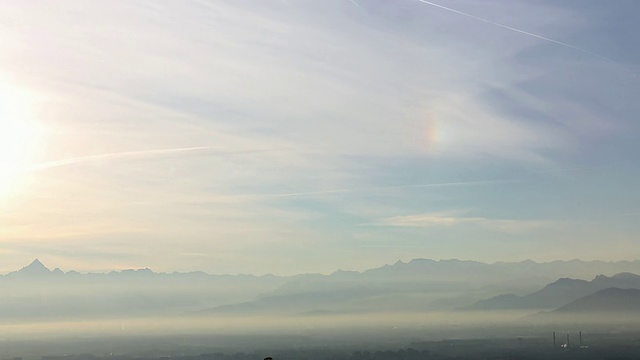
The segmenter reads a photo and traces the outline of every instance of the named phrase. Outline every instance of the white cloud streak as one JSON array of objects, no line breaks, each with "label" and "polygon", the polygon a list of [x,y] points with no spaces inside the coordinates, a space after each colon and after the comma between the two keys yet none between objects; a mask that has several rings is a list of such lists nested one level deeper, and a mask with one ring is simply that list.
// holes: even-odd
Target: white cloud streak
[{"label": "white cloud streak", "polygon": [[[56,160],[33,165],[27,168],[26,172],[32,172],[45,170],[59,167],[77,165],[90,162],[119,160],[156,157],[184,153],[197,152],[201,152],[214,149],[210,146],[200,146],[198,147],[192,147],[157,149],[133,151],[118,152],[90,155],[78,157]],[[269,150],[252,150],[248,151],[224,152],[221,154],[234,154],[260,152]]]},{"label": "white cloud streak", "polygon": [[494,218],[463,216],[464,212],[458,211],[451,211],[449,212],[435,212],[431,213],[389,217],[382,219],[375,224],[378,225],[396,227],[411,227],[415,228],[438,227],[450,227],[468,224],[480,226],[495,231],[505,233],[520,233],[548,226],[552,223],[547,221],[533,220],[498,219]]},{"label": "white cloud streak", "polygon": [[498,27],[532,37],[536,38],[565,47],[587,54],[610,63],[622,69],[636,77],[639,76],[635,72],[616,61],[603,55],[591,51],[584,48],[567,43],[547,37],[509,26],[477,16],[458,10],[425,0],[417,0],[420,2],[435,7],[480,21]]},{"label": "white cloud streak", "polygon": [[319,195],[326,195],[342,193],[365,192],[373,192],[383,190],[400,189],[423,188],[449,187],[464,186],[471,186],[494,185],[515,183],[523,181],[518,179],[506,179],[502,180],[489,180],[479,181],[457,182],[429,183],[401,185],[395,185],[372,187],[355,188],[345,189],[337,189],[320,191],[300,192],[265,195],[267,197],[299,197]]},{"label": "white cloud streak", "polygon": [[354,5],[359,8],[361,8],[361,6],[354,0],[350,0],[350,2]]}]

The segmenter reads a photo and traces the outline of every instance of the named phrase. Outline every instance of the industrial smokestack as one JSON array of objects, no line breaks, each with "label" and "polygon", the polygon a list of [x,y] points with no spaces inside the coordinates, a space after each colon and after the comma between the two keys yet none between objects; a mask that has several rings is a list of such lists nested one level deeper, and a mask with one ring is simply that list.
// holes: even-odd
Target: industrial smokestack
[{"label": "industrial smokestack", "polygon": [[553,331],[553,347],[556,347],[556,333],[557,332]]}]

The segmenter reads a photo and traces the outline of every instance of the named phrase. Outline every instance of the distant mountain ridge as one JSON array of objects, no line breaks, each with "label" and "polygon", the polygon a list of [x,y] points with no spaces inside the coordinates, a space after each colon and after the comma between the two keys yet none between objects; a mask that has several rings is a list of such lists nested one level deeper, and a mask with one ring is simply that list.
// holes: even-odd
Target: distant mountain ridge
[{"label": "distant mountain ridge", "polygon": [[[279,313],[283,312],[298,313],[308,313],[382,311],[417,311],[448,310],[473,304],[475,298],[507,289],[530,291],[567,274],[593,277],[600,272],[615,272],[619,270],[638,269],[640,262],[624,262],[618,263],[571,261],[538,264],[532,261],[509,263],[486,264],[474,261],[417,259],[407,263],[401,262],[362,272],[351,272],[339,271],[329,275],[308,274],[295,276],[277,289],[261,296],[253,301],[240,304],[232,304],[205,310],[209,313]],[[577,294],[548,299],[543,308],[554,308],[591,292],[591,289]],[[561,279],[557,285],[567,282],[569,286],[580,286],[571,279]],[[520,296],[511,294],[505,301],[519,300]],[[603,282],[606,277],[597,277],[596,282]],[[583,279],[574,281],[588,283]],[[546,289],[540,297],[546,292],[554,292]],[[550,290],[557,286],[551,285]]]},{"label": "distant mountain ridge", "polygon": [[60,268],[56,268],[53,270],[48,269],[40,260],[36,258],[33,262],[17,271],[11,272],[5,275],[15,275],[38,276],[55,275],[59,276],[60,275],[64,275],[64,272]]},{"label": "distant mountain ridge", "polygon": [[57,267],[53,270],[51,270],[43,264],[40,260],[36,258],[29,265],[25,266],[19,270],[10,272],[4,275],[0,274],[0,278],[8,276],[33,276],[31,277],[54,275],[85,276],[110,276],[114,275],[161,276],[178,276],[182,275],[195,276],[235,277],[251,277],[255,278],[268,277],[280,277],[278,276],[269,274],[263,275],[240,274],[236,275],[220,274],[222,275],[213,275],[200,271],[163,273],[155,272],[148,268],[130,269],[126,269],[118,271],[112,271],[105,273],[91,273],[93,272],[82,273],[75,270],[70,270],[66,272]]},{"label": "distant mountain ridge", "polygon": [[617,326],[621,324],[633,324],[634,329],[640,322],[640,289],[609,287],[572,301],[554,310],[535,313],[526,317],[527,320],[539,323],[554,324],[580,324],[580,326],[585,326],[585,324],[598,324],[598,328],[603,325],[610,326],[612,325]]},{"label": "distant mountain ridge", "polygon": [[103,273],[82,273],[72,270],[65,272],[58,268],[51,270],[36,258],[33,262],[19,270],[0,275],[0,293],[6,294],[0,298],[0,319],[34,319],[93,317],[165,315],[175,315],[201,308],[251,300],[261,293],[273,290],[285,282],[286,278],[269,275],[262,276],[246,275],[211,275],[201,272],[177,273],[156,273],[149,269],[133,269]]},{"label": "distant mountain ridge", "polygon": [[640,289],[623,289],[614,287],[610,287],[596,292],[590,295],[580,298],[553,311],[553,313],[572,314],[585,314],[608,313],[615,313],[640,314]]},{"label": "distant mountain ridge", "polygon": [[[640,260],[607,262],[603,261],[585,261],[577,259],[569,260],[559,260],[548,262],[537,262],[530,260],[526,260],[518,262],[505,262],[485,263],[476,261],[452,259],[438,260],[419,258],[405,262],[401,261],[362,271],[351,271],[339,270],[327,275],[317,273],[282,276],[268,274],[264,275],[240,274],[235,275],[223,274],[209,274],[201,271],[183,272],[158,273],[148,268],[128,269],[103,273],[83,273],[73,270],[63,271],[59,268],[50,271],[37,257],[28,265],[17,271],[10,272],[4,275],[17,274],[44,275],[53,273],[79,275],[138,274],[142,273],[163,275],[176,274],[184,274],[220,276],[281,277],[285,278],[308,277],[333,277],[337,278],[360,277],[372,277],[381,275],[392,278],[417,271],[424,272],[427,276],[441,279],[445,275],[450,279],[466,279],[470,277],[480,277],[499,274],[505,278],[516,276],[529,276],[534,275],[556,279],[560,277],[575,278],[593,277],[599,275],[625,273],[640,273]],[[563,276],[556,276],[560,272]]]},{"label": "distant mountain ridge", "polygon": [[[359,272],[339,270],[328,275],[318,274],[304,274],[289,276],[262,275],[210,275],[203,272],[174,273],[157,273],[147,268],[97,273],[82,273],[75,271],[50,270],[37,258],[29,265],[0,277],[0,292],[12,295],[0,298],[0,318],[22,317],[137,316],[172,314],[306,314],[372,312],[410,312],[443,311],[470,306],[479,300],[506,293],[541,293],[536,296],[547,301],[544,306],[562,305],[588,292],[595,285],[602,287],[635,282],[637,277],[631,272],[640,272],[640,261],[606,262],[587,262],[578,260],[538,263],[531,261],[489,264],[473,261],[416,259]],[[521,301],[521,295],[510,295],[499,298],[506,304]],[[594,278],[591,282],[567,277]],[[556,289],[570,289],[569,296]],[[615,283],[608,277],[615,274]]]},{"label": "distant mountain ridge", "polygon": [[24,267],[18,271],[18,273],[30,275],[35,275],[48,274],[52,272],[37,259],[35,259],[32,263]]},{"label": "distant mountain ridge", "polygon": [[601,290],[609,288],[636,289],[640,289],[640,276],[635,274],[625,272],[608,277],[600,274],[590,281],[576,279],[562,278],[552,283],[547,285],[542,289],[524,296],[517,296],[513,294],[500,295],[492,298],[480,301],[467,308],[471,310],[505,310],[528,309],[550,309],[557,308],[586,296],[593,294]]}]

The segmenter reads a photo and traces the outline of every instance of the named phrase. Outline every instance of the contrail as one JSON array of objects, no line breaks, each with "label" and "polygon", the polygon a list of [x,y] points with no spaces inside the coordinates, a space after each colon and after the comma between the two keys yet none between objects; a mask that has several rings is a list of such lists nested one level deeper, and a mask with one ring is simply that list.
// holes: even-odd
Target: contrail
[{"label": "contrail", "polygon": [[503,184],[516,183],[524,180],[518,179],[506,179],[504,180],[486,180],[480,181],[458,182],[434,183],[417,184],[401,185],[396,185],[374,188],[374,190],[384,189],[403,188],[416,188],[439,187],[462,186],[492,185],[497,184]]},{"label": "contrail", "polygon": [[46,162],[30,166],[27,170],[27,172],[46,170],[52,168],[73,165],[83,163],[96,161],[118,159],[133,158],[155,156],[177,153],[200,151],[212,149],[208,146],[203,146],[199,147],[172,148],[166,149],[158,149],[134,151],[119,152],[91,155],[64,159]]},{"label": "contrail", "polygon": [[268,197],[295,197],[304,196],[321,195],[339,193],[344,193],[351,192],[354,190],[350,189],[337,189],[333,190],[316,191],[308,192],[304,192],[288,193],[272,194],[266,196]]},{"label": "contrail", "polygon": [[354,5],[359,8],[361,8],[361,6],[354,0],[350,0],[350,2]]},{"label": "contrail", "polygon": [[[67,166],[97,161],[139,158],[143,158],[166,155],[179,153],[205,151],[214,149],[210,146],[201,146],[197,147],[172,148],[164,149],[158,149],[134,151],[117,152],[84,156],[57,160],[53,161],[45,162],[27,167],[23,172],[33,172],[46,170],[52,168]],[[264,152],[272,151],[277,149],[255,149],[257,150],[231,151],[215,153],[215,155],[228,155]]]},{"label": "contrail", "polygon": [[302,197],[306,196],[323,195],[342,193],[367,192],[394,189],[417,188],[449,187],[460,186],[475,186],[488,185],[505,184],[521,182],[524,180],[520,179],[507,179],[505,180],[488,180],[480,181],[458,182],[431,183],[383,186],[354,189],[336,189],[320,191],[272,194],[268,194],[263,197],[270,198]]},{"label": "contrail", "polygon": [[429,5],[451,12],[464,16],[508,30],[529,36],[579,51],[610,63],[617,66],[633,75],[633,76],[638,77],[638,75],[630,69],[610,58],[577,46],[540,35],[515,28],[477,16],[461,11],[438,4],[425,0],[416,0],[422,3]]},{"label": "contrail", "polygon": [[[312,191],[307,191],[284,193],[278,193],[248,194],[235,196],[235,202],[246,202],[268,200],[307,197],[327,195],[355,193],[363,193],[396,189],[419,188],[435,188],[465,186],[479,186],[517,183],[527,181],[524,179],[503,179],[501,180],[488,180],[461,182],[427,183],[416,184],[394,185],[371,187],[333,189]],[[211,202],[205,199],[204,202]]]}]

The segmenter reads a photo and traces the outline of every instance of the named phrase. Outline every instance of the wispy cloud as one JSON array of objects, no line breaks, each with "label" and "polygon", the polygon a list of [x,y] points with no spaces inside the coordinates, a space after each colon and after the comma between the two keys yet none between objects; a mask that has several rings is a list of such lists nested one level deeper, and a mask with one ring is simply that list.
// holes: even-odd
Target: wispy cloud
[{"label": "wispy cloud", "polygon": [[290,192],[276,193],[263,193],[232,195],[215,195],[207,197],[195,198],[188,201],[191,203],[204,203],[208,202],[215,203],[230,203],[253,202],[261,200],[267,200],[283,198],[314,197],[319,197],[350,193],[362,193],[367,194],[397,189],[444,188],[484,186],[495,186],[520,183],[526,181],[523,179],[499,179],[495,180],[487,180],[456,182],[424,183],[391,185],[385,186],[368,186],[348,188],[311,191]]},{"label": "wispy cloud", "polygon": [[361,8],[360,4],[354,0],[349,0],[353,5],[359,8]]},{"label": "wispy cloud", "polygon": [[[604,182],[619,184],[627,169],[598,170],[614,154],[617,164],[634,164],[638,83],[602,59],[615,47],[615,62],[635,66],[631,34],[623,42],[621,27],[634,24],[628,3],[581,6],[577,2],[457,1],[455,6],[440,0],[399,2],[352,0],[250,2],[209,0],[185,3],[127,2],[81,2],[77,12],[63,7],[47,9],[29,2],[6,2],[4,17],[25,20],[7,23],[0,52],[0,65],[14,84],[34,90],[33,112],[46,129],[39,154],[10,201],[0,201],[3,234],[11,233],[16,243],[31,236],[43,242],[67,237],[108,248],[126,237],[116,231],[123,228],[136,240],[115,246],[137,257],[152,249],[151,257],[166,269],[189,268],[193,262],[174,257],[176,253],[211,253],[265,250],[275,262],[293,272],[333,269],[340,255],[347,264],[353,259],[347,252],[356,232],[368,232],[374,245],[409,227],[457,228],[462,236],[486,229],[511,235],[553,225],[542,221],[520,219],[562,212],[588,218],[585,208],[615,207],[603,199]],[[265,271],[259,255],[245,261],[202,261],[204,271]],[[465,212],[431,213],[426,204],[448,209],[486,209],[487,213]],[[583,165],[593,166],[584,175],[547,169],[574,169]],[[416,244],[419,231],[407,235],[405,246]],[[434,254],[443,246],[440,235],[428,252]],[[389,226],[363,229],[362,222]],[[513,218],[494,218],[496,214],[513,214]],[[619,26],[607,20],[623,18]],[[507,250],[490,256],[510,256]],[[380,259],[392,253],[380,250]],[[503,237],[525,239],[529,235]],[[627,137],[614,138],[624,130]]]},{"label": "wispy cloud", "polygon": [[60,167],[76,165],[92,162],[125,160],[130,159],[143,159],[166,156],[184,153],[201,152],[206,152],[210,155],[216,155],[220,156],[262,153],[273,151],[276,149],[262,149],[239,151],[211,151],[216,148],[209,146],[200,146],[198,147],[188,147],[144,150],[132,151],[116,152],[83,156],[57,160],[45,162],[29,166],[23,171],[28,172],[40,171]]},{"label": "wispy cloud", "polygon": [[38,171],[53,168],[80,164],[90,162],[126,159],[145,158],[175,154],[209,150],[212,148],[208,146],[201,146],[199,147],[190,147],[178,148],[158,149],[134,151],[117,152],[76,157],[51,161],[46,162],[33,165],[27,168],[26,171]]},{"label": "wispy cloud", "polygon": [[520,182],[524,180],[518,179],[504,179],[500,180],[485,180],[477,181],[455,182],[429,183],[408,184],[370,187],[353,188],[303,192],[284,193],[264,195],[266,197],[300,197],[322,195],[341,194],[339,193],[365,192],[363,193],[397,189],[426,188],[452,187],[479,186],[509,184]]},{"label": "wispy cloud", "polygon": [[382,219],[375,223],[376,225],[398,227],[450,227],[469,224],[483,227],[495,231],[506,233],[519,233],[550,226],[552,223],[548,221],[534,220],[525,220],[503,219],[480,217],[466,216],[467,211],[447,211],[443,212],[438,212],[390,217]]},{"label": "wispy cloud", "polygon": [[630,69],[614,60],[598,53],[593,52],[581,47],[557,40],[545,36],[509,26],[481,17],[432,2],[424,0],[416,0],[422,3],[432,6],[454,13],[464,16],[511,31],[552,43],[578,51],[608,62],[624,70],[637,77],[638,75]]}]

